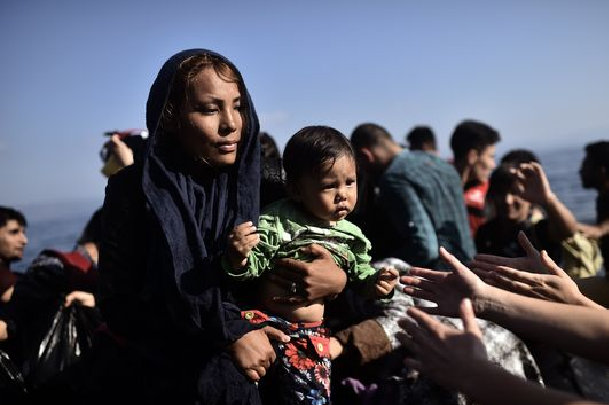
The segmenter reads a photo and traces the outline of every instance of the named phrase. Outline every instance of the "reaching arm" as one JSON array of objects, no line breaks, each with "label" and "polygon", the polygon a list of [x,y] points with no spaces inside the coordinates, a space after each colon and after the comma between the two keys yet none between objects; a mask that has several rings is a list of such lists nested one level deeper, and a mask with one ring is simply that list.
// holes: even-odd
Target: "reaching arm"
[{"label": "reaching arm", "polygon": [[571,395],[545,388],[517,377],[487,360],[481,333],[476,321],[470,299],[463,299],[460,304],[460,311],[464,327],[463,331],[453,329],[415,308],[408,309],[408,313],[417,323],[405,318],[399,323],[410,335],[401,337],[404,344],[416,357],[404,360],[407,365],[424,373],[441,384],[462,392],[477,403],[483,403],[489,405],[533,404],[538,405],[578,405],[597,404]]},{"label": "reaching arm", "polygon": [[452,273],[443,273],[428,269],[412,268],[409,276],[402,276],[402,282],[408,285],[404,290],[407,294],[435,302],[438,307],[422,308],[425,312],[442,315],[455,316],[458,312],[460,301],[464,298],[471,298],[480,317],[495,322],[521,336],[531,339],[550,343],[557,348],[605,363],[609,365],[609,312],[603,309],[554,303],[519,295],[493,287],[484,282],[443,248],[439,253],[454,269]]}]

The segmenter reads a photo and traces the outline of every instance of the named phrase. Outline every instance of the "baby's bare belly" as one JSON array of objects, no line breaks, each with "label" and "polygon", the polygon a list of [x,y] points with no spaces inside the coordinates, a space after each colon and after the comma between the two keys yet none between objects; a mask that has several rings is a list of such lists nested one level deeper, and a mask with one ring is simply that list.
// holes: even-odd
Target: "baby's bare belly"
[{"label": "baby's bare belly", "polygon": [[274,283],[265,280],[261,283],[260,294],[260,302],[264,310],[271,314],[276,315],[291,322],[315,322],[323,320],[324,308],[323,299],[307,302],[294,304],[290,303],[278,302],[272,299],[275,297],[291,297],[295,295]]}]

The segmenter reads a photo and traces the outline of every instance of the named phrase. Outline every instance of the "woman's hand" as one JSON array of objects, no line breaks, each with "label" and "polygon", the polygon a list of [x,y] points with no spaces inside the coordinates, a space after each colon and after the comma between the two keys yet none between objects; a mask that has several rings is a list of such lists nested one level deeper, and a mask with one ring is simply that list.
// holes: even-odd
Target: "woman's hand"
[{"label": "woman's hand", "polygon": [[468,298],[475,303],[485,295],[486,289],[490,287],[445,249],[441,246],[440,255],[454,270],[450,272],[437,271],[429,269],[413,267],[409,269],[409,274],[401,277],[401,282],[407,285],[402,291],[411,296],[431,301],[438,305],[435,307],[422,307],[421,309],[430,314],[453,316],[459,316],[459,308],[463,299]]},{"label": "woman's hand", "polygon": [[236,363],[250,379],[256,382],[260,380],[266,373],[266,371],[276,359],[276,354],[270,342],[270,339],[282,342],[289,342],[289,337],[279,330],[269,326],[267,327],[250,331],[228,347]]},{"label": "woman's hand", "polygon": [[537,274],[519,270],[508,266],[502,266],[482,261],[474,260],[471,265],[474,272],[490,285],[522,295],[565,304],[600,307],[582,294],[576,284],[549,256],[545,250],[541,252],[541,263],[550,274]]},{"label": "woman's hand", "polygon": [[289,303],[296,303],[307,302],[338,295],[344,289],[347,279],[345,272],[336,264],[329,251],[317,244],[313,244],[303,247],[302,251],[314,258],[309,262],[287,258],[275,261],[275,267],[281,267],[281,271],[276,271],[268,275],[271,281],[281,286],[292,295],[284,297],[274,297],[275,301]]},{"label": "woman's hand", "polygon": [[400,340],[411,351],[415,358],[405,358],[405,365],[422,372],[440,384],[459,389],[460,383],[466,376],[467,367],[473,362],[479,361],[487,362],[487,354],[471,303],[470,299],[463,299],[459,305],[459,310],[463,325],[463,331],[446,326],[417,308],[409,308],[407,312],[416,322],[406,319],[399,320],[399,324],[410,336],[401,335]]},{"label": "woman's hand", "polygon": [[509,258],[498,256],[482,254],[476,255],[474,259],[477,262],[484,262],[500,266],[505,266],[534,273],[547,273],[546,269],[541,260],[539,251],[536,250],[523,231],[520,231],[518,235],[518,241],[521,246],[526,252],[526,257],[513,258]]},{"label": "woman's hand", "polygon": [[228,244],[226,254],[226,258],[233,269],[237,269],[247,265],[247,259],[252,250],[260,241],[260,237],[256,231],[257,229],[250,220],[235,227],[232,232],[228,236]]},{"label": "woman's hand", "polygon": [[89,307],[95,307],[95,298],[93,294],[88,292],[80,291],[73,291],[65,297],[64,306],[68,307],[74,303],[84,306]]}]

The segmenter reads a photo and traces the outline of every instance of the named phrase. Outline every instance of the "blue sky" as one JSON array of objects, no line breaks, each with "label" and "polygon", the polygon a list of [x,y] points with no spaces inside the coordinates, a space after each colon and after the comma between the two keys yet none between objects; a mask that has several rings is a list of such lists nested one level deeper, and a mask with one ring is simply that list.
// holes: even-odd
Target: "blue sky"
[{"label": "blue sky", "polygon": [[98,154],[106,130],[144,126],[147,92],[161,64],[172,54],[184,48],[207,47],[228,56],[241,69],[265,130],[275,136],[281,146],[300,127],[311,124],[331,125],[347,134],[361,122],[379,122],[400,141],[411,126],[427,123],[436,131],[442,156],[449,156],[448,141],[452,128],[465,117],[485,121],[499,129],[503,138],[498,153],[517,146],[541,149],[583,145],[590,140],[609,139],[609,2],[602,0],[560,1],[313,1],[303,2],[273,1],[79,1],[3,0],[0,4],[0,42],[3,56],[0,66],[0,204],[16,205],[85,198],[102,198],[105,183]]}]

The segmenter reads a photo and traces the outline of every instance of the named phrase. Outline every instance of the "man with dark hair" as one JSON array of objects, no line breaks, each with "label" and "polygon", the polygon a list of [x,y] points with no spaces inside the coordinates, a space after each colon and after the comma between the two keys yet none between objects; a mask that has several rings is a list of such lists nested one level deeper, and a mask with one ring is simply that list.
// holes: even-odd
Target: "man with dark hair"
[{"label": "man with dark hair", "polygon": [[[363,171],[370,179],[370,188],[379,190],[372,197],[362,216],[362,221],[369,221],[382,224],[382,229],[377,230],[376,235],[370,235],[373,247],[377,247],[372,258],[398,257],[412,265],[433,267],[439,264],[439,246],[449,247],[461,261],[469,261],[475,253],[473,242],[469,231],[460,180],[453,168],[444,160],[425,152],[404,150],[397,144],[383,127],[375,124],[364,124],[356,127],[351,136],[351,141]],[[375,213],[385,215],[384,220],[366,218],[366,213]]]},{"label": "man with dark hair", "polygon": [[420,150],[425,151],[429,153],[437,154],[437,147],[436,138],[434,133],[432,129],[428,126],[417,126],[412,128],[406,136],[406,140],[408,141],[410,151],[411,150]]},{"label": "man with dark hair", "polygon": [[27,224],[24,215],[20,212],[12,208],[4,206],[0,206],[0,298],[2,302],[8,302],[12,294],[13,287],[17,280],[17,276],[10,270],[10,264],[15,261],[21,260],[23,256],[23,251],[28,241],[24,231]]},{"label": "man with dark hair", "polygon": [[500,135],[497,130],[486,124],[475,120],[464,120],[456,126],[451,137],[450,144],[454,157],[454,165],[461,178],[463,186],[465,203],[468,211],[471,232],[474,237],[479,226],[486,221],[485,200],[488,187],[488,180],[495,166],[495,144],[501,140]]},{"label": "man with dark hair", "polygon": [[609,141],[596,141],[585,146],[586,154],[581,164],[580,173],[581,180],[583,188],[591,188],[596,189],[598,193],[596,202],[597,220],[597,225],[595,226],[580,224],[580,230],[589,237],[595,238],[600,240],[601,249],[606,268],[609,261]]}]

